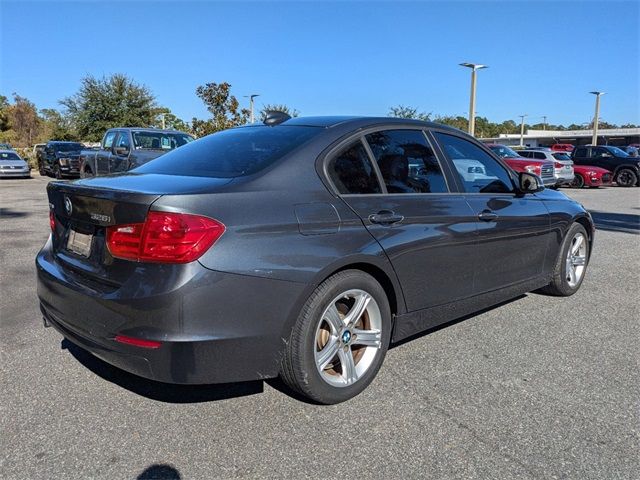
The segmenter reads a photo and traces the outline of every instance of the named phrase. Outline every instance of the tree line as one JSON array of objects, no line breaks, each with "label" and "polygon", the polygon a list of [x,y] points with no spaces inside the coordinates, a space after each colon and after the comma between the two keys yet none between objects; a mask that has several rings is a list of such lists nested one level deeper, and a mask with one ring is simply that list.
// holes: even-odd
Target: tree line
[{"label": "tree line", "polygon": [[[0,142],[9,143],[17,147],[29,147],[36,143],[43,143],[51,139],[98,142],[107,128],[130,126],[168,128],[188,132],[198,137],[248,123],[250,115],[248,108],[243,108],[227,82],[207,83],[196,88],[195,93],[207,108],[210,117],[202,119],[193,117],[189,122],[179,118],[167,107],[159,105],[155,96],[149,88],[136,82],[125,74],[115,74],[100,78],[89,75],[82,79],[77,93],[59,100],[60,109],[38,109],[34,103],[14,92],[11,98],[0,94]],[[413,107],[398,105],[389,109],[388,116],[432,121],[467,130],[469,120],[462,116],[444,116],[423,112]],[[519,133],[520,125],[511,119],[497,124],[484,117],[476,117],[476,134],[481,137],[496,137],[502,133]],[[257,117],[263,120],[270,110],[282,111],[292,116],[299,116],[299,111],[284,104],[265,104],[259,111]],[[573,130],[587,128],[589,126],[572,124],[568,126],[538,123],[526,124],[526,128],[556,130]],[[617,128],[615,124],[599,121],[600,128]],[[628,124],[620,127],[627,128],[637,126]]]}]

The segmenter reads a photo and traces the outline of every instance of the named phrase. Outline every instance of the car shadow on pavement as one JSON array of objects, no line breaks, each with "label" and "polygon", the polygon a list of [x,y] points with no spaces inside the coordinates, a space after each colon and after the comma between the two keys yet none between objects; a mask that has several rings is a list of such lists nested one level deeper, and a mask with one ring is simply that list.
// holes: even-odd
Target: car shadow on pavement
[{"label": "car shadow on pavement", "polygon": [[141,473],[136,477],[136,480],[181,480],[181,476],[178,470],[173,467],[173,466],[165,464],[155,464],[148,467]]},{"label": "car shadow on pavement", "polygon": [[61,343],[61,348],[68,350],[70,354],[84,366],[100,377],[132,392],[153,400],[169,403],[199,403],[233,398],[257,394],[264,392],[264,385],[262,380],[244,382],[209,385],[191,385],[171,384],[154,381],[126,372],[101,360],[85,350],[65,339]]},{"label": "car shadow on pavement", "polygon": [[10,208],[0,208],[0,219],[13,218],[20,218],[28,216],[32,213],[29,212],[23,211],[17,211]]},{"label": "car shadow on pavement", "polygon": [[600,230],[636,234],[640,234],[640,215],[604,212],[590,210],[591,214],[597,229]]}]

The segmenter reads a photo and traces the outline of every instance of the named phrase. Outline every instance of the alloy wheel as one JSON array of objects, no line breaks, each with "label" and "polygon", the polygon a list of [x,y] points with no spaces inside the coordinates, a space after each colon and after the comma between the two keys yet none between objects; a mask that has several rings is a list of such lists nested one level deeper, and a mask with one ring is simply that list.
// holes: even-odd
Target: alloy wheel
[{"label": "alloy wheel", "polygon": [[322,379],[330,385],[340,387],[350,386],[359,380],[370,368],[381,346],[382,332],[382,318],[380,309],[374,298],[368,293],[359,289],[354,289],[343,292],[333,299],[325,309],[317,326],[315,334],[314,356],[316,365]]},{"label": "alloy wheel", "polygon": [[567,254],[566,260],[565,277],[568,284],[571,288],[575,288],[580,283],[586,267],[587,257],[587,242],[583,233],[579,232],[572,238]]}]

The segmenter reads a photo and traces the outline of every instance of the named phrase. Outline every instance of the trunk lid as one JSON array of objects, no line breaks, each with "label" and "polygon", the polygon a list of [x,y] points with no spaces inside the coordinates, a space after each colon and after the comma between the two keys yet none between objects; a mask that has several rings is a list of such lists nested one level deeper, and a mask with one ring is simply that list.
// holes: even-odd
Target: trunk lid
[{"label": "trunk lid", "polygon": [[50,208],[54,215],[56,226],[52,236],[53,250],[54,255],[68,271],[83,278],[81,283],[88,284],[98,282],[116,287],[122,284],[140,264],[111,257],[106,245],[106,227],[113,225],[143,223],[152,204],[164,194],[174,195],[200,193],[213,193],[218,188],[230,183],[231,179],[138,174],[127,174],[99,177],[71,182],[49,182],[47,189]]}]

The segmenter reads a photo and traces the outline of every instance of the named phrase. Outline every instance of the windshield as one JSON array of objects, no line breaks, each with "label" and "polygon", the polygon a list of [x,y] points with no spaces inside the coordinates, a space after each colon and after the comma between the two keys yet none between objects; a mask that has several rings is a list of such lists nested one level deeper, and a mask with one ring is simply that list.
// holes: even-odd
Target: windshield
[{"label": "windshield", "polygon": [[0,152],[0,160],[21,160],[21,159],[17,154],[10,152]]},{"label": "windshield", "polygon": [[568,154],[564,153],[552,153],[553,157],[558,160],[565,161],[571,160],[571,158]]},{"label": "windshield", "polygon": [[317,127],[283,126],[272,127],[260,126],[231,129],[219,132],[199,139],[186,146],[166,154],[134,170],[140,173],[153,173],[173,175],[202,176],[229,178],[253,174],[265,168],[295,149],[323,130]]},{"label": "windshield", "polygon": [[607,147],[607,148],[614,156],[619,157],[629,157],[629,155],[625,152],[619,148],[615,147]]},{"label": "windshield", "polygon": [[193,136],[181,133],[155,132],[151,131],[134,131],[132,133],[135,149],[153,149],[172,150],[176,148],[187,144],[194,140]]},{"label": "windshield", "polygon": [[58,144],[54,144],[53,147],[54,151],[61,152],[72,152],[79,151],[83,149],[83,145],[79,143],[62,143]]},{"label": "windshield", "polygon": [[490,146],[489,148],[500,157],[502,158],[515,157],[520,157],[520,155],[513,150],[508,147],[500,145],[495,145],[497,146]]}]

